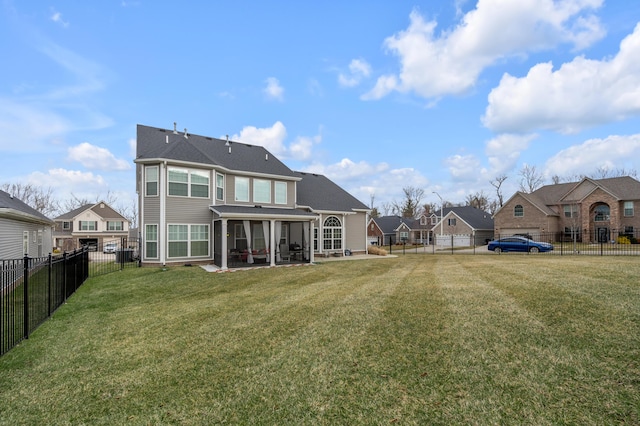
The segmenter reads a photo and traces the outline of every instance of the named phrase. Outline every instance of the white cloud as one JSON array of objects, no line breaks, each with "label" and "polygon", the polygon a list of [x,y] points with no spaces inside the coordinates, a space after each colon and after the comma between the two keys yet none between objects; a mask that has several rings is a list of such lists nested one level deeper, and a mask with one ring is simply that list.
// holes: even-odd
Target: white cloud
[{"label": "white cloud", "polygon": [[69,27],[69,22],[63,20],[62,15],[60,12],[54,11],[53,12],[50,18],[52,21],[60,25],[65,28]]},{"label": "white cloud", "polygon": [[560,2],[551,0],[523,0],[506,2],[502,0],[484,0],[478,2],[475,9],[465,14],[456,28],[436,34],[437,21],[427,21],[415,9],[410,15],[410,24],[407,29],[387,38],[384,43],[385,49],[399,57],[401,68],[399,75],[382,75],[375,86],[363,99],[379,99],[392,91],[413,92],[424,98],[435,98],[450,94],[457,95],[465,93],[473,88],[482,70],[503,58],[551,48],[560,43],[571,43],[577,48],[583,48],[603,37],[604,32],[597,18],[588,13],[601,6],[603,0],[568,0]]},{"label": "white cloud", "polygon": [[559,152],[548,160],[545,165],[545,175],[550,176],[556,175],[561,177],[588,174],[593,172],[600,168],[611,170],[636,170],[639,165],[637,161],[640,156],[640,134],[625,136],[613,135],[603,139],[590,139],[579,145],[572,146]]},{"label": "white cloud", "polygon": [[254,126],[247,126],[242,129],[240,133],[232,136],[232,139],[244,143],[262,146],[275,155],[279,155],[287,151],[284,145],[284,141],[287,135],[286,129],[283,123],[278,120],[274,125],[268,128],[258,128]]},{"label": "white cloud", "polygon": [[267,84],[263,91],[267,98],[274,100],[283,101],[284,97],[284,88],[280,84],[279,80],[273,77],[269,77],[266,81]]},{"label": "white cloud", "polygon": [[365,60],[361,59],[353,59],[349,65],[349,74],[340,73],[338,77],[338,81],[341,86],[346,87],[354,87],[360,84],[362,80],[370,75],[371,71],[371,67]]},{"label": "white cloud", "polygon": [[84,142],[68,149],[68,159],[74,161],[81,163],[85,167],[91,169],[114,171],[115,170],[129,170],[131,166],[128,161],[121,159],[117,159],[109,150]]},{"label": "white cloud", "polygon": [[529,147],[531,141],[538,137],[536,134],[521,135],[511,134],[501,134],[487,142],[485,152],[488,158],[490,169],[490,173],[497,175],[509,172],[516,165],[521,153]]},{"label": "white cloud", "polygon": [[0,98],[0,132],[3,136],[0,140],[0,150],[4,152],[40,152],[48,147],[49,143],[69,130],[71,126],[67,119],[56,113],[41,107],[11,100]]},{"label": "white cloud", "polygon": [[535,129],[548,129],[564,133],[575,133],[587,127],[640,115],[640,23],[631,34],[621,42],[619,53],[612,59],[599,61],[578,57],[554,71],[551,63],[539,64],[531,68],[526,77],[517,78],[505,73],[498,87],[494,88],[489,95],[489,102],[483,119],[484,125],[494,131],[525,132]]},{"label": "white cloud", "polygon": [[309,160],[312,156],[313,146],[321,142],[321,137],[322,136],[318,135],[313,137],[298,137],[289,147],[288,156],[294,159],[294,160],[303,161]]},{"label": "white cloud", "polygon": [[453,181],[455,182],[464,181],[475,181],[481,171],[481,162],[475,155],[458,155],[449,156],[444,162],[448,169]]},{"label": "white cloud", "polygon": [[103,177],[92,173],[65,169],[61,168],[49,169],[46,174],[38,171],[32,173],[26,177],[26,182],[41,186],[45,181],[47,186],[54,188],[61,199],[69,198],[72,193],[80,198],[88,198],[93,199],[96,193],[102,193],[107,187],[107,183]]}]

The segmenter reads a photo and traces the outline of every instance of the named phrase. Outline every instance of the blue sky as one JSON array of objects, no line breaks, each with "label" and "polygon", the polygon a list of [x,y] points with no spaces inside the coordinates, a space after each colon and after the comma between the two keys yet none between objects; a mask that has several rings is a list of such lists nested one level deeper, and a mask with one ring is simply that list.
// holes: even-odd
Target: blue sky
[{"label": "blue sky", "polygon": [[0,183],[32,183],[53,188],[57,198],[95,198],[110,191],[126,206],[135,198],[134,150],[136,124],[178,129],[265,146],[293,169],[325,174],[368,205],[373,193],[376,206],[402,199],[402,188],[408,185],[425,190],[424,202],[440,203],[433,191],[455,204],[476,191],[495,197],[490,181],[506,174],[503,191],[507,199],[520,186],[518,172],[525,164],[536,167],[547,179],[593,173],[598,169],[640,171],[640,2],[589,0],[502,0],[298,2],[290,1],[181,2],[133,0],[89,2],[0,0],[0,54],[3,60],[0,82],[0,151],[4,160],[0,172]]}]

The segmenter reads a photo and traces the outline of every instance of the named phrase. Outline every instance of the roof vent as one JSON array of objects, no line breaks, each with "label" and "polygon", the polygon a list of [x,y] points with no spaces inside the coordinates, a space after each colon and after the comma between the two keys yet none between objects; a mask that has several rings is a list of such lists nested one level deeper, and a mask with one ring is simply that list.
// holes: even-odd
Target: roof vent
[{"label": "roof vent", "polygon": [[269,160],[268,159],[268,153],[266,153],[265,156],[265,161]]},{"label": "roof vent", "polygon": [[177,128],[177,124],[176,122],[172,123],[174,124],[174,128],[173,132],[174,134],[178,134]]},{"label": "roof vent", "polygon": [[166,135],[166,140],[165,141],[167,145],[169,142],[169,137],[170,136]]},{"label": "roof vent", "polygon": [[184,135],[185,139],[188,139],[188,135],[187,128],[185,128],[184,131]]},{"label": "roof vent", "polygon": [[226,141],[225,146],[230,146],[229,136],[227,134],[226,136]]}]

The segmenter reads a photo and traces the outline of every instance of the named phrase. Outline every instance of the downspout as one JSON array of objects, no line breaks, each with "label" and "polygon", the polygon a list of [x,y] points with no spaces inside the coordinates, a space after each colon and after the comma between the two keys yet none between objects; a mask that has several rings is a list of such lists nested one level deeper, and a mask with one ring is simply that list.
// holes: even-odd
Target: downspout
[{"label": "downspout", "polygon": [[160,206],[160,220],[158,232],[158,251],[160,263],[164,266],[166,263],[166,256],[165,249],[169,243],[166,240],[166,192],[165,188],[166,184],[166,160],[160,164],[159,181],[159,192],[160,198],[159,202]]}]

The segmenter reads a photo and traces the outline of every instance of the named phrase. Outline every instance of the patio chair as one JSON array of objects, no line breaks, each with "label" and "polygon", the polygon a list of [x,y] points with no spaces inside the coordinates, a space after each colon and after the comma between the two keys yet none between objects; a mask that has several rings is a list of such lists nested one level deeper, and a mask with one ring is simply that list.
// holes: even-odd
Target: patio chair
[{"label": "patio chair", "polygon": [[287,244],[281,244],[279,245],[280,251],[280,256],[283,261],[286,259],[288,261],[292,260],[291,259],[291,256],[289,248]]}]

